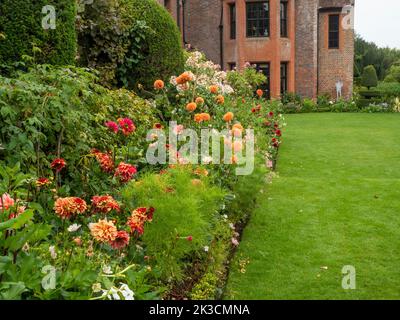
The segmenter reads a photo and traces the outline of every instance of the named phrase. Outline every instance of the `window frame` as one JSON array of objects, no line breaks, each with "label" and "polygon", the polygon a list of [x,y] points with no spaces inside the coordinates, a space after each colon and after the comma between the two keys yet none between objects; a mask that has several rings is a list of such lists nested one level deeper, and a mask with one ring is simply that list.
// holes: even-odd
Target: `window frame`
[{"label": "window frame", "polygon": [[[280,3],[280,37],[283,38],[288,38],[288,1],[286,0],[281,0]],[[283,7],[283,11],[282,9]]]},{"label": "window frame", "polygon": [[[251,62],[251,65],[255,65],[258,72],[261,71],[263,71],[263,73],[267,78],[267,83],[263,85],[260,86],[260,87],[266,94],[266,98],[269,99],[271,98],[271,62],[269,61],[265,61],[263,62]],[[265,73],[264,71],[265,69],[266,71]]]},{"label": "window frame", "polygon": [[[246,38],[266,38],[270,37],[270,1],[247,1],[246,4]],[[258,17],[260,16],[249,18],[252,5],[253,6],[259,6],[262,8],[267,4],[266,17]],[[265,10],[258,8],[258,13],[256,9],[251,10],[258,15]],[[260,31],[263,26],[262,23],[264,22],[265,26],[264,27],[264,33],[263,35]],[[251,32],[252,28],[251,27],[254,23],[256,30],[255,32]],[[266,30],[267,35],[264,35]]]},{"label": "window frame", "polygon": [[229,16],[230,34],[230,38],[231,40],[235,40],[236,38],[236,3],[230,3],[229,6]]},{"label": "window frame", "polygon": [[[331,49],[340,49],[340,14],[329,14],[328,17],[328,48]],[[337,19],[337,28],[335,29],[331,29],[333,28],[331,19],[333,19],[333,18]]]},{"label": "window frame", "polygon": [[[282,95],[288,92],[288,81],[289,73],[288,75],[289,69],[289,62],[285,61],[282,61],[280,65],[280,91],[281,95]],[[283,71],[284,69],[284,73]]]}]

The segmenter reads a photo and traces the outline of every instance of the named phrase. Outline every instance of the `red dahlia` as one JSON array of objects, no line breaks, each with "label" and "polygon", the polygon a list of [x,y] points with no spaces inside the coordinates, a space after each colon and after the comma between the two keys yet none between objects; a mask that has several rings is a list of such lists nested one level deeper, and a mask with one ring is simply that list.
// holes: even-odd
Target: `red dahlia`
[{"label": "red dahlia", "polygon": [[66,165],[66,161],[64,159],[60,158],[55,158],[51,164],[51,168],[57,172],[60,172]]},{"label": "red dahlia", "polygon": [[111,241],[110,244],[113,249],[121,249],[125,247],[129,244],[130,237],[128,233],[125,231],[118,231],[117,235],[115,239],[116,240]]},{"label": "red dahlia", "polygon": [[137,169],[133,165],[122,162],[120,162],[117,168],[114,176],[117,177],[120,181],[125,183],[130,181],[137,172]]}]

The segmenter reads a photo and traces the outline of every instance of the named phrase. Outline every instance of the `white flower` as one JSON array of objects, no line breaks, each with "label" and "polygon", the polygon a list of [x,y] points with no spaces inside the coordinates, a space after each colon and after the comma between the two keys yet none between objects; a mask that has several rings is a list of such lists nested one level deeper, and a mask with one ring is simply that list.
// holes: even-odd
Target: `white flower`
[{"label": "white flower", "polygon": [[104,274],[113,274],[113,273],[110,266],[106,265],[108,266],[103,266],[102,270]]},{"label": "white flower", "polygon": [[223,217],[226,221],[228,218],[229,217],[225,214],[224,213]]},{"label": "white flower", "polygon": [[233,223],[229,223],[229,227],[233,230],[235,230],[235,227]]},{"label": "white flower", "polygon": [[30,247],[27,241],[23,246],[22,249],[22,251],[27,252],[29,251]]},{"label": "white flower", "polygon": [[134,292],[129,288],[127,284],[122,284],[120,287],[120,291],[123,296],[125,300],[134,300]]},{"label": "white flower", "polygon": [[207,252],[209,251],[209,246],[204,246],[204,251]]},{"label": "white flower", "polygon": [[101,286],[101,284],[99,283],[94,283],[92,286],[92,291],[95,293],[102,291]]},{"label": "white flower", "polygon": [[107,294],[107,298],[110,300],[121,300],[121,298],[119,294],[119,290],[117,288],[113,287],[108,291],[109,292],[105,291]]},{"label": "white flower", "polygon": [[52,260],[53,259],[56,259],[57,258],[57,254],[55,250],[55,246],[51,246],[49,247],[49,251],[51,255]]},{"label": "white flower", "polygon": [[202,163],[205,164],[210,164],[213,160],[214,159],[210,156],[204,156],[202,159]]},{"label": "white flower", "polygon": [[81,226],[82,225],[79,225],[75,223],[75,224],[70,225],[67,230],[70,232],[74,232],[78,230]]}]

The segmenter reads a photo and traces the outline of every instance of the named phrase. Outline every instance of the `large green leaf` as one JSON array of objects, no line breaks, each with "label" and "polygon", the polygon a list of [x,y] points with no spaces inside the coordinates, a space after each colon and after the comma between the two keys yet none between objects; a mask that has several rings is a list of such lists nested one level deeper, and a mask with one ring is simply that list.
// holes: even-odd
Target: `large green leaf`
[{"label": "large green leaf", "polygon": [[0,223],[0,232],[5,230],[8,229],[18,229],[22,227],[25,224],[32,219],[33,215],[33,210],[27,210],[15,218],[4,222]]}]

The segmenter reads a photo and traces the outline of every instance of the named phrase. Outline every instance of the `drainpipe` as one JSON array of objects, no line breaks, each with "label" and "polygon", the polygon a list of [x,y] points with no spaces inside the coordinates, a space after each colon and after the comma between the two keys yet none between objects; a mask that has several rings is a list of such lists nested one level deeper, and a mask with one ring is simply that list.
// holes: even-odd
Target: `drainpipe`
[{"label": "drainpipe", "polygon": [[221,11],[219,28],[220,38],[220,63],[221,69],[224,69],[224,56],[223,39],[223,30],[224,32],[223,23],[223,13],[224,15],[223,6],[223,0],[221,0],[221,6],[220,11]]},{"label": "drainpipe", "polygon": [[181,0],[182,6],[182,30],[183,42],[186,46],[186,40],[185,23],[185,6],[186,0]]},{"label": "drainpipe", "polygon": [[176,13],[177,19],[177,23],[179,30],[181,27],[181,13],[180,6],[181,0],[175,0],[177,1],[176,4],[177,11]]}]

